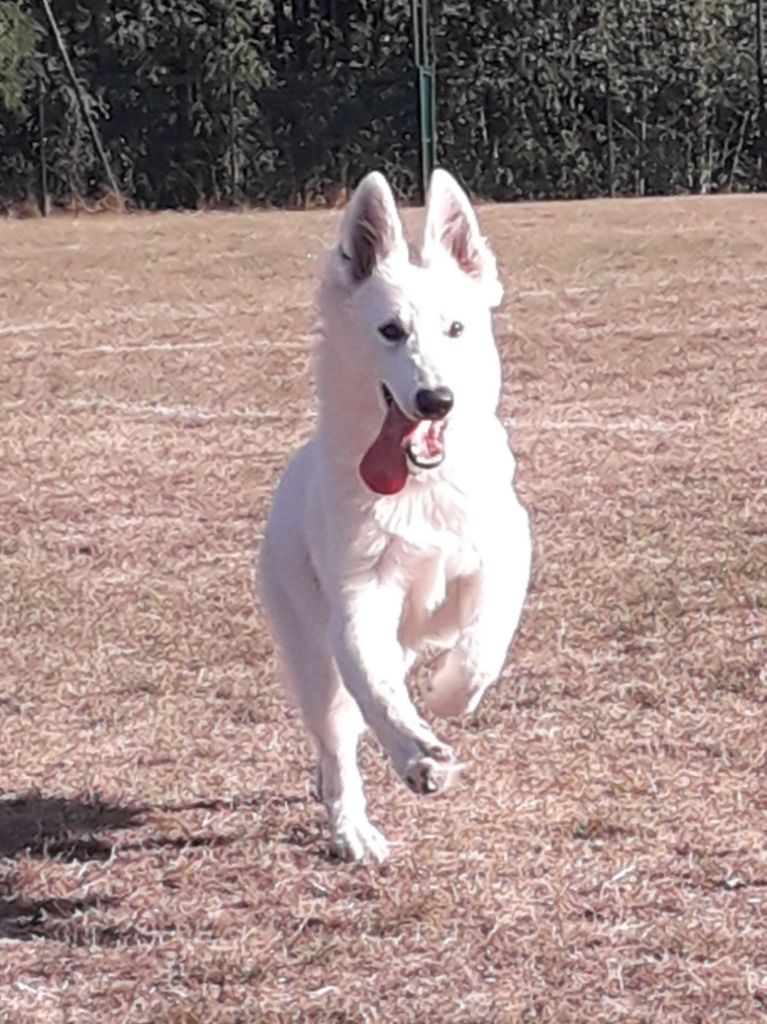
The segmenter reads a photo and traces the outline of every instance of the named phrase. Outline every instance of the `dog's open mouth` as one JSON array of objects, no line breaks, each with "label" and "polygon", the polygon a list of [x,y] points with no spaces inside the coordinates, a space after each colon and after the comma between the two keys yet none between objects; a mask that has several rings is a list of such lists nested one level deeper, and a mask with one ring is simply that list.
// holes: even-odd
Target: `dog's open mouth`
[{"label": "dog's open mouth", "polygon": [[360,465],[360,475],[369,488],[379,494],[397,494],[404,487],[409,475],[413,471],[434,469],[442,463],[445,453],[444,449],[445,419],[412,419],[404,414],[386,384],[382,383],[381,388],[386,407],[386,414],[378,436],[365,454]]},{"label": "dog's open mouth", "polygon": [[[404,448],[405,454],[414,467],[422,469],[431,469],[441,464],[444,459],[444,436],[446,421],[442,420],[409,420],[414,426],[413,432],[406,437],[407,442]],[[382,383],[381,387],[384,399],[389,409],[396,404],[392,394],[387,385]]]}]

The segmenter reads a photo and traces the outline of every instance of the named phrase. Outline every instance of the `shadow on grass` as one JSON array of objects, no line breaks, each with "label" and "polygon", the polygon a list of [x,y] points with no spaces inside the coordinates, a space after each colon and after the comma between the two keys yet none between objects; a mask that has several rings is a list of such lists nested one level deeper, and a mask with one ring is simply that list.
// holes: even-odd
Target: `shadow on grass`
[{"label": "shadow on grass", "polygon": [[[164,815],[196,810],[261,812],[270,802],[261,794],[234,800],[193,800],[188,802],[126,807],[92,798],[51,797],[32,792],[14,798],[0,799],[0,939],[28,940],[42,938],[63,942],[71,946],[118,946],[139,944],[152,940],[140,927],[111,925],[99,911],[119,906],[116,898],[84,894],[81,898],[29,897],[19,892],[11,861],[21,855],[64,862],[110,861],[114,856],[126,853],[160,854],[164,851],[190,851],[201,848],[214,850],[242,841],[242,835],[219,835],[215,833],[168,835],[161,834],[132,836],[129,842],[112,840],[109,835],[118,830],[137,829],[150,823],[154,812]],[[299,846],[312,846],[317,837],[302,829],[293,829],[284,841]],[[298,797],[275,801],[280,806],[302,801]]]},{"label": "shadow on grass", "polygon": [[[113,855],[115,845],[102,834],[144,825],[152,813],[159,812],[164,814],[198,810],[262,811],[268,800],[263,794],[233,800],[203,799],[184,802],[126,807],[94,799],[79,799],[63,797],[47,797],[34,792],[16,798],[0,800],[0,858],[12,858],[22,853],[34,856],[74,862],[78,861],[107,860]],[[169,849],[192,849],[205,846],[216,848],[238,841],[235,837],[211,835],[186,835],[180,836],[159,836],[147,837],[135,842],[119,844],[121,851]],[[302,798],[290,797],[275,802],[284,805],[303,802]]]},{"label": "shadow on grass", "polygon": [[57,939],[71,945],[114,945],[131,941],[130,937],[109,926],[85,929],[80,923],[80,916],[89,909],[115,906],[118,901],[110,898],[93,896],[79,899],[55,898],[32,900],[21,897],[0,898],[0,938],[26,940],[41,938]]},{"label": "shadow on grass", "polygon": [[[68,862],[105,861],[112,856],[113,846],[103,835],[115,830],[136,827],[143,823],[147,808],[123,807],[91,798],[46,797],[34,791],[15,798],[0,800],[0,859],[10,860],[22,854]],[[81,898],[49,898],[31,899],[12,891],[14,885],[0,884],[0,938],[25,940],[37,938],[58,939],[72,945],[114,945],[131,939],[110,927],[85,928],[82,919],[87,910],[115,906],[117,901],[109,897],[85,895]]]},{"label": "shadow on grass", "polygon": [[142,807],[126,807],[102,802],[97,799],[76,799],[61,797],[45,797],[35,792],[13,799],[0,801],[0,858],[12,858],[23,852],[36,856],[43,856],[69,861],[107,860],[112,854],[112,845],[98,834],[142,825],[148,808]]}]

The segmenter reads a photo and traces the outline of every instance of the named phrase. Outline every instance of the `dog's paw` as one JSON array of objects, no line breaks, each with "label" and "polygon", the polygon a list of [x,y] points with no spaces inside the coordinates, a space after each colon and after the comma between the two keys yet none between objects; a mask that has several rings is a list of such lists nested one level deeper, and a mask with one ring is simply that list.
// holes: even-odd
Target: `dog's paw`
[{"label": "dog's paw", "polygon": [[421,795],[430,795],[445,791],[450,787],[461,767],[456,761],[455,755],[451,748],[441,744],[431,745],[420,754],[409,761],[403,776],[405,783],[415,793]]},{"label": "dog's paw", "polygon": [[335,856],[344,861],[357,862],[372,860],[378,863],[383,863],[389,855],[389,848],[388,843],[383,834],[366,819],[338,822],[333,828],[332,851]]},{"label": "dog's paw", "polygon": [[476,668],[466,662],[464,653],[457,647],[443,654],[432,674],[423,687],[423,698],[426,705],[432,713],[444,718],[458,717],[474,710],[488,686],[492,683],[493,677],[478,672]]}]

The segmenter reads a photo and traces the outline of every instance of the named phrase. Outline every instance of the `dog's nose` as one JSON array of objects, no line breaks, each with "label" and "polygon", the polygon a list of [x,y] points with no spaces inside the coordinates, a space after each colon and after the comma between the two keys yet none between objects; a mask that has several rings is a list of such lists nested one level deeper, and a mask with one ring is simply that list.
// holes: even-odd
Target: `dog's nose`
[{"label": "dog's nose", "polygon": [[415,397],[416,410],[423,419],[437,420],[444,418],[453,407],[454,397],[452,392],[448,387],[440,386],[433,389],[423,388],[418,390]]}]

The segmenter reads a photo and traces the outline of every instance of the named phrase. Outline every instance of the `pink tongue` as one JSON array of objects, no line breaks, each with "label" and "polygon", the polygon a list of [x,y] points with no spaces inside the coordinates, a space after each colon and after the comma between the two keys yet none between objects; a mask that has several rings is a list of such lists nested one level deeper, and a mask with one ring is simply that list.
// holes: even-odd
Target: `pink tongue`
[{"label": "pink tongue", "polygon": [[363,457],[359,468],[362,479],[370,489],[379,494],[388,495],[398,493],[405,485],[408,475],[408,468],[405,453],[405,442],[418,426],[417,422],[406,418],[394,401],[388,409],[379,434]]}]

